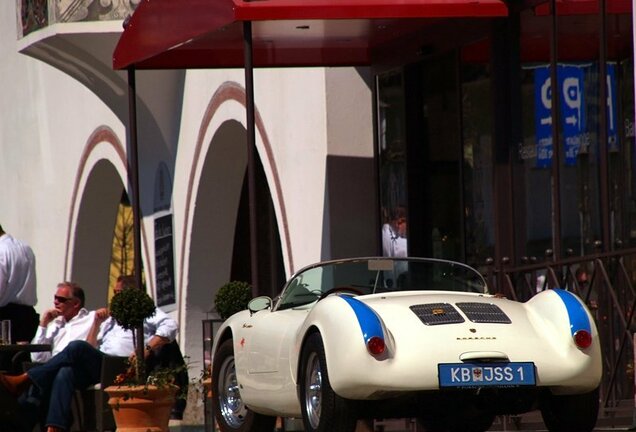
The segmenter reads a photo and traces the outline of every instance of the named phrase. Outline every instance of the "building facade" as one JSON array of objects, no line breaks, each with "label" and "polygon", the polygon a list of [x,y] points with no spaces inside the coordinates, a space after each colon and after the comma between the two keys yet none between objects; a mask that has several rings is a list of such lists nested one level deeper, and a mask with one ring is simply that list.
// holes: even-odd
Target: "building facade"
[{"label": "building facade", "polygon": [[[275,295],[285,279],[303,266],[322,259],[375,254],[426,256],[464,261],[484,271],[493,290],[521,300],[549,287],[565,286],[580,293],[595,311],[603,333],[607,371],[601,394],[608,406],[633,397],[631,326],[634,301],[633,275],[636,235],[635,225],[633,15],[631,2],[620,0],[509,1],[497,3],[497,14],[403,18],[395,23],[369,21],[377,27],[367,41],[368,61],[349,67],[263,68],[255,69],[256,205],[251,211],[247,193],[247,135],[245,77],[243,68],[184,68],[136,71],[143,260],[146,281],[159,305],[179,320],[181,347],[195,360],[201,357],[201,319],[212,317],[215,290],[230,279],[252,280],[248,214],[255,209],[258,222],[258,293]],[[90,308],[106,304],[113,228],[122,195],[130,191],[126,159],[130,141],[128,94],[129,76],[112,68],[112,57],[125,19],[140,2],[119,0],[18,1],[0,4],[0,50],[3,54],[0,129],[0,221],[5,229],[33,245],[38,261],[40,311],[48,306],[52,289],[59,280],[72,278],[87,289]]]},{"label": "building facade", "polygon": [[[6,2],[1,5],[3,65],[0,72],[7,84],[2,91],[2,217],[4,229],[31,244],[37,256],[39,312],[50,307],[56,282],[73,279],[86,289],[89,309],[107,304],[113,234],[119,205],[130,190],[127,168],[128,92],[126,74],[111,69],[112,54],[126,14],[133,12],[130,2],[45,2]],[[245,92],[241,68],[212,71],[142,71],[137,75],[142,233],[141,239],[145,281],[158,304],[180,322],[180,344],[195,366],[202,361],[202,319],[215,318],[214,296],[217,289],[230,280],[251,280],[246,167]],[[257,94],[258,200],[261,292],[274,296],[288,276],[303,266],[329,257],[376,254],[375,219],[366,217],[374,213],[372,101],[369,70],[313,68],[258,72],[255,79],[262,84]]]}]

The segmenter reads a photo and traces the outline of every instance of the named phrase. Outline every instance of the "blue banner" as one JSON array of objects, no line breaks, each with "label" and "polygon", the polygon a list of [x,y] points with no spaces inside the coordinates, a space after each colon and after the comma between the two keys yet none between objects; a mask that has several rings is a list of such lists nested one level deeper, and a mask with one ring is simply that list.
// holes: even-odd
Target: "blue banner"
[{"label": "blue banner", "polygon": [[534,71],[535,97],[535,124],[536,146],[537,151],[536,160],[538,168],[545,168],[551,166],[552,154],[552,124],[551,109],[552,99],[549,66],[536,68]]},{"label": "blue banner", "polygon": [[[564,145],[564,163],[569,166],[574,165],[586,133],[587,126],[585,113],[584,86],[584,67],[559,65],[557,69],[557,79],[560,96],[560,108],[562,133]],[[552,105],[552,93],[549,66],[543,66],[535,69],[535,129],[537,152],[537,168],[551,167],[553,149],[551,109]]]},{"label": "blue banner", "polygon": [[582,67],[576,66],[558,66],[557,72],[559,88],[561,89],[561,99],[560,104],[562,120],[563,140],[564,144],[565,158],[564,162],[566,166],[571,166],[576,164],[576,160],[586,129],[585,107],[584,94],[584,71]]}]

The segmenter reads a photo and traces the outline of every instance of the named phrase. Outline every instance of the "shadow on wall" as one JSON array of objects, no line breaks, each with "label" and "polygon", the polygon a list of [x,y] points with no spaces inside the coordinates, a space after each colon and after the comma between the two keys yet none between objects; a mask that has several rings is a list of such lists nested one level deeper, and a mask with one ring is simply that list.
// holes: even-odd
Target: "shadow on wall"
[{"label": "shadow on wall", "polygon": [[110,161],[101,160],[92,168],[82,195],[75,228],[74,242],[70,279],[76,282],[86,291],[86,308],[90,310],[102,307],[107,304],[109,272],[114,228],[119,203],[124,186],[117,171]]}]

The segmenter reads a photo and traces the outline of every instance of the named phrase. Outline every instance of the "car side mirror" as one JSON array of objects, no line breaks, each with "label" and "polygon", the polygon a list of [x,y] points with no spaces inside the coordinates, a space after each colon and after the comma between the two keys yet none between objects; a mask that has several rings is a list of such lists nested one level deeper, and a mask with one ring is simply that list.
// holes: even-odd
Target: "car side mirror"
[{"label": "car side mirror", "polygon": [[272,303],[272,299],[267,296],[260,296],[252,299],[248,304],[248,308],[250,312],[250,316],[257,312],[263,310],[267,309],[271,309]]}]

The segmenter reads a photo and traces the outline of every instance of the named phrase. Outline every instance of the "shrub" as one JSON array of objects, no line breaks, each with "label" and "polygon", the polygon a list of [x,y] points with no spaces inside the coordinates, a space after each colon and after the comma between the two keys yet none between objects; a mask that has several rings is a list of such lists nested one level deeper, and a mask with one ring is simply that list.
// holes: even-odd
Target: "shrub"
[{"label": "shrub", "polygon": [[136,337],[136,329],[142,329],[144,320],[153,316],[156,312],[156,307],[151,297],[147,294],[145,290],[132,287],[123,289],[120,293],[114,295],[109,306],[111,317],[124,329],[133,331],[133,341],[136,348],[136,360],[132,366],[131,371],[135,377],[134,381],[141,384],[145,382],[147,377],[145,361],[143,355],[143,340],[138,341]]},{"label": "shrub", "polygon": [[120,326],[127,330],[133,330],[142,326],[145,319],[154,315],[156,308],[153,300],[144,290],[135,288],[128,288],[113,297],[110,306],[110,314]]},{"label": "shrub", "polygon": [[215,307],[222,319],[226,319],[235,313],[246,309],[248,304],[252,297],[252,290],[251,285],[246,282],[240,281],[231,281],[219,288],[215,298]]}]

